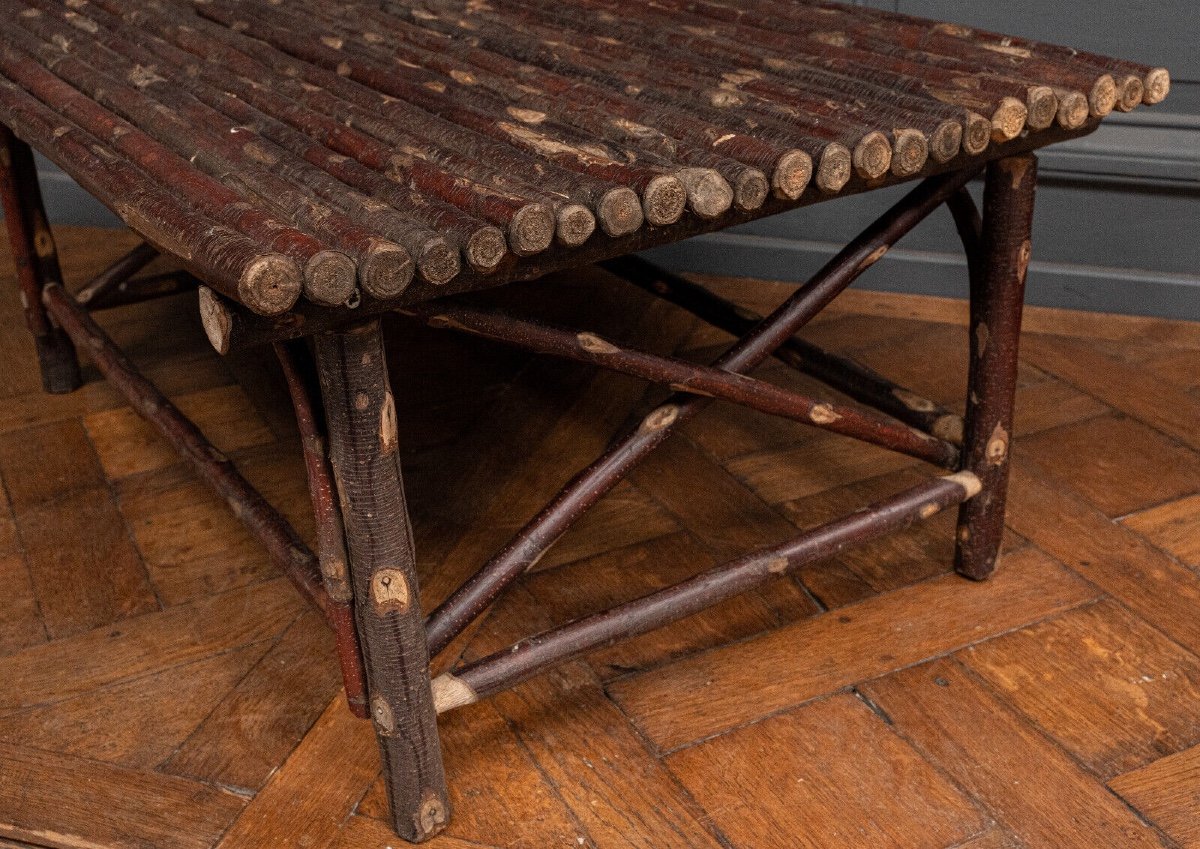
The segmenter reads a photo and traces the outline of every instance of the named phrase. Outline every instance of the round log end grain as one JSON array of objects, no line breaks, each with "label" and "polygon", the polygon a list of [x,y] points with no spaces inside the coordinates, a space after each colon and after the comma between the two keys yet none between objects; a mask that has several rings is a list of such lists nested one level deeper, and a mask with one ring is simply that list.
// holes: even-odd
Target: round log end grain
[{"label": "round log end grain", "polygon": [[[360,281],[364,290],[374,297],[384,300],[394,298],[403,292],[412,281],[415,270],[415,264],[408,252],[402,247],[393,243],[380,241],[370,247],[360,264],[359,273]],[[348,294],[342,301],[344,303],[351,296]]]},{"label": "round log end grain", "polygon": [[1082,126],[1088,119],[1090,112],[1088,99],[1082,92],[1069,90],[1061,90],[1057,93],[1058,101],[1058,109],[1056,115],[1058,125],[1067,129],[1076,129]]},{"label": "round log end grain", "polygon": [[544,204],[530,204],[519,209],[513,217],[508,229],[509,246],[515,255],[527,256],[539,253],[547,249],[553,241],[555,230],[555,222],[553,214]]},{"label": "round log end grain", "polygon": [[[434,285],[442,285],[456,277],[461,270],[459,255],[453,245],[443,238],[436,237],[424,243],[416,260],[416,269],[422,279]],[[478,250],[479,258],[490,261],[494,255],[498,254],[493,264],[486,268],[493,268],[506,251],[507,247],[502,232],[495,228],[485,228],[474,233],[468,241],[466,250],[469,258],[473,250]],[[485,241],[482,245],[476,245],[477,236]]]},{"label": "round log end grain", "polygon": [[[478,272],[485,273],[493,271],[507,253],[507,243],[503,233],[499,228],[489,226],[476,229],[468,238],[463,248],[463,254],[471,268]],[[422,277],[428,279],[422,268]]]},{"label": "round log end grain", "polygon": [[969,112],[967,116],[965,130],[963,137],[963,151],[972,156],[981,154],[987,149],[991,142],[992,136],[992,121],[979,113]]},{"label": "round log end grain", "polygon": [[[305,284],[305,279],[296,262],[284,256],[273,254],[257,257],[246,266],[238,282],[238,294],[243,303],[252,310],[264,315],[274,315],[287,311],[296,303]],[[340,254],[350,266],[351,290],[353,287],[353,264],[348,258]]]},{"label": "round log end grain", "polygon": [[628,188],[622,187],[609,190],[603,195],[597,205],[597,218],[603,231],[612,238],[627,235],[638,230],[644,222],[645,218],[640,199],[634,191]]},{"label": "round log end grain", "polygon": [[660,175],[652,179],[643,192],[643,210],[646,221],[655,226],[664,226],[677,222],[682,215],[688,201],[687,192],[683,184],[676,176]]},{"label": "round log end grain", "polygon": [[892,147],[887,138],[882,132],[874,131],[869,133],[860,140],[853,150],[852,157],[855,172],[860,176],[869,180],[876,179],[886,174],[892,165],[893,157]]},{"label": "round log end grain", "polygon": [[733,203],[734,195],[732,187],[722,176],[712,169],[702,168],[686,168],[679,171],[675,175],[685,187],[688,206],[698,217],[705,219],[713,219],[727,211]]},{"label": "round log end grain", "polygon": [[796,200],[803,194],[813,177],[813,162],[808,153],[800,150],[792,150],[783,154],[776,163],[772,177],[772,189],[776,196],[789,200]]},{"label": "round log end grain", "polygon": [[907,177],[916,174],[924,167],[929,157],[929,143],[923,132],[906,128],[894,131],[894,148],[891,171],[898,177]]},{"label": "round log end grain", "polygon": [[948,120],[939,124],[930,135],[929,144],[929,154],[937,163],[944,163],[956,157],[963,148],[964,131],[961,122]]},{"label": "round log end grain", "polygon": [[595,217],[590,210],[578,203],[570,203],[559,208],[556,217],[556,235],[559,242],[567,247],[576,247],[585,243],[595,231],[596,223]]},{"label": "round log end grain", "polygon": [[992,116],[992,138],[998,142],[1007,142],[1019,136],[1026,126],[1028,115],[1028,110],[1024,103],[1012,97],[1004,97]]},{"label": "round log end grain", "polygon": [[1130,112],[1143,102],[1145,91],[1145,87],[1141,78],[1137,75],[1129,74],[1116,80],[1118,94],[1115,109],[1121,112]]},{"label": "round log end grain", "polygon": [[[358,271],[356,264],[349,256],[339,251],[325,250],[317,253],[306,264],[303,274],[303,292],[312,299],[321,298],[320,303],[326,298],[347,291],[352,293],[357,283]],[[287,306],[265,314],[274,314],[285,311],[291,304]],[[255,308],[249,301],[244,301],[248,307]]]},{"label": "round log end grain", "polygon": [[1032,130],[1043,130],[1051,126],[1055,121],[1058,110],[1058,99],[1052,88],[1045,86],[1032,86],[1028,89],[1026,104],[1028,112],[1027,124]]},{"label": "round log end grain", "polygon": [[823,151],[816,169],[815,181],[818,188],[826,194],[835,194],[841,190],[850,179],[853,169],[853,159],[851,151],[843,145],[836,143],[830,143]]},{"label": "round log end grain", "polygon": [[1144,87],[1143,102],[1148,105],[1153,105],[1161,102],[1169,95],[1171,84],[1170,72],[1165,68],[1156,68],[1148,72],[1144,81]]},{"label": "round log end grain", "polygon": [[770,186],[765,174],[760,169],[747,167],[736,177],[732,186],[733,192],[734,204],[739,210],[750,211],[760,208],[765,201],[770,190]]},{"label": "round log end grain", "polygon": [[1115,107],[1117,99],[1117,87],[1114,78],[1108,74],[1104,74],[1097,79],[1088,95],[1089,108],[1091,117],[1104,117],[1111,113]]}]

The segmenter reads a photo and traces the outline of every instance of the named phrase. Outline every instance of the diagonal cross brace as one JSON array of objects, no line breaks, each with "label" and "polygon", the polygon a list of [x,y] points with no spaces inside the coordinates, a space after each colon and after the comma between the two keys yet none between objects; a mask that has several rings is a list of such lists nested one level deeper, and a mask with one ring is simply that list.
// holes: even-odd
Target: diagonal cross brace
[{"label": "diagonal cross brace", "polygon": [[[678,393],[656,408],[633,430],[574,478],[497,554],[428,616],[426,624],[430,656],[441,651],[497,598],[502,591],[539,560],[556,540],[623,478],[627,471],[665,441],[674,428],[698,413],[708,399]],[[737,373],[747,373],[771,355],[905,235],[974,177],[978,169],[966,169],[924,180],[835,256],[809,281],[712,364],[714,368]]]}]

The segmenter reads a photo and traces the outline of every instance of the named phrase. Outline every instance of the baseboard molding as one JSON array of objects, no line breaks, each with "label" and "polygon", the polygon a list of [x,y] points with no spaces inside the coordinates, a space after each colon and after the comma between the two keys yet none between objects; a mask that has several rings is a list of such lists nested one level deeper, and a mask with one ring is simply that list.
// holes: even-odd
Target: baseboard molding
[{"label": "baseboard molding", "polygon": [[[1200,321],[1200,274],[1194,276],[1124,268],[1102,267],[1033,261],[1030,265],[1027,302],[1041,306]],[[724,232],[695,237],[687,241],[646,252],[645,256],[677,272],[740,276],[794,283],[804,282],[843,247],[831,242],[776,238]],[[893,248],[856,286],[859,289],[965,298],[966,294],[966,263],[961,254]]]}]

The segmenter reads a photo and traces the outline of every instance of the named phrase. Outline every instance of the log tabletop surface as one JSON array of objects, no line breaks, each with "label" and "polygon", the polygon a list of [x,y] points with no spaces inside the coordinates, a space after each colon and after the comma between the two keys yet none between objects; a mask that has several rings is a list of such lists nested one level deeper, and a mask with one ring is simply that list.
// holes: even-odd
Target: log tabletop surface
[{"label": "log tabletop surface", "polygon": [[304,0],[0,0],[9,23],[0,34],[0,121],[64,169],[149,241],[183,261],[213,289],[264,317],[319,308],[363,312],[543,275],[833,197],[957,169],[1091,132],[1106,114],[1162,101],[1171,85],[1166,70],[875,9],[793,0],[662,0],[636,5],[614,0],[398,0],[353,3]]}]

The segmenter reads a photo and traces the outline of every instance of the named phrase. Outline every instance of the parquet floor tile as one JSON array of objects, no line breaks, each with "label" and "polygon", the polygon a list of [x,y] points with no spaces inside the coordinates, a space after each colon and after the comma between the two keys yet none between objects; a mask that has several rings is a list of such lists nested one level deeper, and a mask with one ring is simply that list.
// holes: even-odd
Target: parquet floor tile
[{"label": "parquet floor tile", "polygon": [[[1200,324],[1029,308],[1023,349],[1006,554],[994,579],[975,585],[950,574],[952,512],[661,630],[600,650],[439,720],[456,818],[430,849],[877,849],[1200,848]],[[84,361],[85,386],[69,396],[43,396],[3,247],[0,251],[0,437],[0,847],[377,849],[394,846],[374,736],[343,704],[330,634],[222,506]],[[930,474],[921,463],[716,402],[618,487],[434,666],[502,649],[531,632],[645,593],[859,507]],[[661,394],[633,380],[394,320],[390,357],[425,604],[441,599]],[[99,318],[153,380],[198,421],[310,540],[312,527],[293,420],[274,361],[254,353],[221,359],[207,347],[188,294],[104,314]],[[965,306],[957,301],[849,290],[803,333],[815,342],[849,354],[956,410],[962,407]],[[596,271],[492,293],[495,302],[665,354],[711,359],[729,337]],[[130,236],[67,228],[60,236],[68,280],[77,284],[131,245]],[[704,277],[716,291],[765,313],[791,291],[778,284]],[[828,398],[837,394],[772,361],[757,376]]]}]

